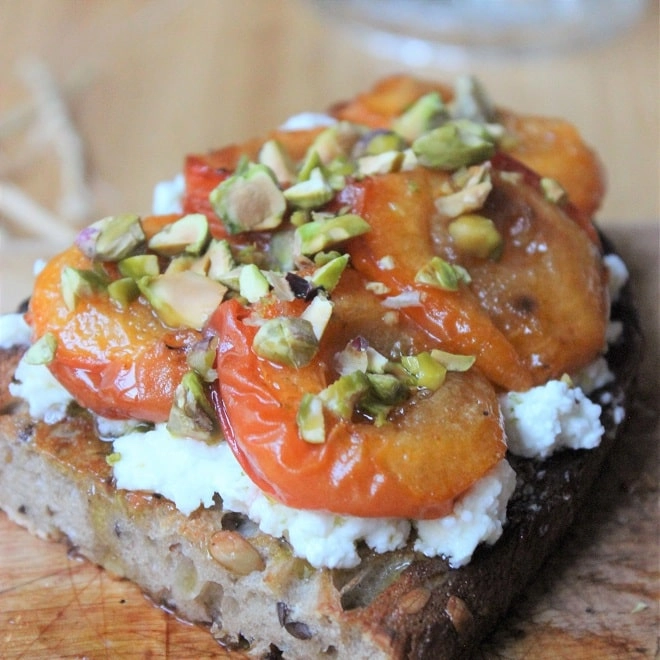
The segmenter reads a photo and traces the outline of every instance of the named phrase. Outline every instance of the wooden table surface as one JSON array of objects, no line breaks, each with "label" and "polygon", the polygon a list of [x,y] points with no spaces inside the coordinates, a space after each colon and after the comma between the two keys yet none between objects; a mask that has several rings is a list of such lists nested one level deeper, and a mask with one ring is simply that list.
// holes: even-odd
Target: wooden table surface
[{"label": "wooden table surface", "polygon": [[[657,405],[658,377],[658,219],[659,88],[658,3],[652,2],[645,18],[625,34],[590,49],[547,56],[485,59],[467,53],[462,57],[416,64],[365,51],[342,31],[322,20],[309,4],[296,0],[112,0],[0,0],[0,312],[9,311],[29,293],[33,261],[53,254],[76,227],[112,212],[149,210],[153,183],[178,173],[184,155],[250,137],[302,110],[319,110],[366,87],[385,74],[405,72],[448,81],[460,72],[477,73],[498,103],[521,111],[569,117],[599,152],[608,173],[609,193],[597,220],[621,245],[640,292],[640,305],[649,340],[642,382],[642,405],[634,411],[627,444],[609,465],[594,501],[561,550],[497,634],[483,649],[482,657],[657,658],[658,624]],[[206,633],[182,624],[151,607],[129,583],[115,580],[93,566],[66,556],[62,547],[34,539],[0,515],[0,657],[224,657]],[[29,224],[29,219],[44,216],[57,228],[57,237]]]}]

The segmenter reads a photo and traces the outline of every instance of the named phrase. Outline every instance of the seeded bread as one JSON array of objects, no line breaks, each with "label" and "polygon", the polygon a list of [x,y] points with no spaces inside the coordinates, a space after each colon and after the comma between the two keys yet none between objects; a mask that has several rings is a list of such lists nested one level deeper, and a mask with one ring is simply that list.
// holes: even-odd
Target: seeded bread
[{"label": "seeded bread", "polygon": [[470,564],[454,571],[440,558],[429,559],[407,548],[379,556],[365,549],[360,567],[350,570],[315,570],[302,560],[293,557],[285,541],[262,534],[247,519],[222,509],[222,503],[185,517],[166,499],[150,494],[119,491],[113,486],[111,470],[105,459],[113,447],[97,438],[89,416],[82,410],[53,427],[32,421],[24,403],[9,396],[8,385],[21,354],[19,348],[0,352],[0,505],[12,519],[42,537],[62,542],[108,570],[134,581],[156,602],[182,618],[205,625],[221,644],[257,657],[309,658],[327,655],[343,658],[467,658],[479,640],[489,633],[568,528],[616,437],[620,418],[616,412],[629,398],[640,354],[641,334],[628,290],[613,309],[613,316],[625,324],[621,339],[609,349],[608,360],[617,380],[593,396],[603,404],[604,441],[597,450],[562,452],[541,463],[509,457],[519,479],[509,510],[504,534],[494,546],[478,548]]}]

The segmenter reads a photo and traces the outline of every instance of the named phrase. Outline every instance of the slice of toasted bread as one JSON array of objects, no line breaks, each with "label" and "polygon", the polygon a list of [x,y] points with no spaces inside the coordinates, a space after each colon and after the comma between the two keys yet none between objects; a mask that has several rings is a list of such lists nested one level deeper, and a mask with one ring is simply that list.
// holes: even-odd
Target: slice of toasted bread
[{"label": "slice of toasted bread", "polygon": [[116,490],[106,458],[113,446],[97,438],[90,417],[82,410],[54,426],[31,420],[23,402],[10,397],[7,389],[22,350],[2,350],[0,360],[0,505],[15,522],[42,537],[64,542],[86,558],[134,582],[155,601],[181,618],[206,625],[219,642],[231,648],[241,648],[258,657],[310,658],[324,655],[349,658],[466,658],[481,638],[490,632],[569,527],[615,438],[622,420],[621,409],[629,398],[640,354],[641,333],[628,288],[613,307],[612,317],[623,322],[623,333],[606,355],[616,380],[591,396],[603,406],[602,421],[607,431],[599,448],[586,451],[563,451],[541,462],[510,457],[518,479],[503,535],[495,545],[479,547],[468,565],[452,570],[442,558],[426,558],[408,547],[381,556],[364,549],[360,566],[350,570],[317,570],[292,555],[285,541],[264,534],[242,516],[222,510],[221,502],[185,517],[167,500],[155,495]]}]

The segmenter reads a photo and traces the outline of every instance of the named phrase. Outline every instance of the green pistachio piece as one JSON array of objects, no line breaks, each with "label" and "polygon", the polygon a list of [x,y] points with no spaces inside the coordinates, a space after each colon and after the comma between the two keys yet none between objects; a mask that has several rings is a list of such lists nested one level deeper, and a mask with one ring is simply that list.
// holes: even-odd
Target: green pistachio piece
[{"label": "green pistachio piece", "polygon": [[239,280],[239,289],[240,295],[244,297],[248,302],[252,303],[256,302],[268,294],[270,287],[268,280],[261,271],[255,264],[246,264],[240,269]]},{"label": "green pistachio piece", "polygon": [[361,137],[361,129],[356,125],[345,121],[341,121],[327,128],[317,135],[308,150],[308,155],[316,151],[321,163],[326,164],[339,157],[345,157],[350,155],[355,144]]},{"label": "green pistachio piece", "polygon": [[320,207],[332,199],[335,193],[334,189],[330,185],[324,176],[320,168],[317,167],[312,170],[308,179],[304,181],[301,181],[284,190],[283,194],[286,200],[294,206],[303,209],[312,209]]},{"label": "green pistachio piece", "polygon": [[166,256],[172,256],[182,253],[198,255],[206,248],[210,240],[210,234],[208,221],[205,215],[200,213],[186,215],[165,227],[155,234],[148,242],[148,247],[156,253]]},{"label": "green pistachio piece", "polygon": [[357,163],[358,167],[358,175],[363,177],[399,171],[404,161],[404,154],[400,151],[388,151],[376,155],[364,156],[358,159]]},{"label": "green pistachio piece", "polygon": [[352,373],[340,376],[337,380],[320,392],[318,396],[322,399],[325,408],[334,415],[345,420],[350,420],[357,404],[361,397],[369,391],[370,385],[366,374],[361,371],[354,371]]},{"label": "green pistachio piece", "polygon": [[423,134],[439,126],[449,119],[449,114],[446,106],[440,95],[436,92],[430,92],[417,100],[402,114],[394,120],[392,126],[395,131],[409,142],[413,142]]},{"label": "green pistachio piece", "polygon": [[562,204],[566,202],[568,197],[564,188],[554,179],[547,177],[542,177],[540,180],[540,185],[542,193],[547,200],[555,204]]},{"label": "green pistachio piece", "polygon": [[270,256],[274,262],[271,267],[275,269],[279,269],[282,273],[293,270],[295,265],[294,258],[294,229],[288,229],[283,231],[279,231],[272,234],[270,249]]},{"label": "green pistachio piece", "polygon": [[430,352],[422,352],[413,356],[402,356],[401,363],[403,367],[411,376],[414,384],[418,387],[431,390],[436,390],[442,385],[445,379],[447,370],[445,367],[433,358]]},{"label": "green pistachio piece", "polygon": [[454,354],[437,349],[432,349],[430,353],[432,357],[449,371],[462,372],[466,371],[472,367],[476,360],[476,356]]},{"label": "green pistachio piece", "polygon": [[140,291],[150,304],[163,323],[171,327],[185,327],[201,330],[212,313],[223,299],[227,289],[224,285],[192,271],[184,271],[173,273],[167,273],[154,277],[144,277],[137,281]]},{"label": "green pistachio piece", "polygon": [[403,401],[409,396],[409,390],[406,384],[394,375],[390,374],[367,373],[367,377],[372,391],[379,401],[390,405],[394,405]]},{"label": "green pistachio piece", "polygon": [[57,337],[51,332],[45,334],[32,344],[25,354],[24,358],[26,362],[31,365],[47,365],[51,363],[55,356],[57,348]]},{"label": "green pistachio piece", "polygon": [[219,432],[214,411],[207,397],[202,381],[197,373],[190,371],[184,375],[182,380],[175,390],[174,399],[167,423],[168,430],[174,435],[196,439],[206,442],[212,442],[218,439]]},{"label": "green pistachio piece", "polygon": [[362,136],[353,149],[353,158],[359,158],[370,155],[376,155],[391,151],[402,151],[407,147],[406,142],[401,135],[392,130],[375,130],[369,132]]},{"label": "green pistachio piece", "polygon": [[[192,270],[195,265],[198,264],[199,259],[192,255],[183,254],[175,257],[171,259],[165,270],[165,274],[172,274]],[[200,272],[197,268],[196,272]]]},{"label": "green pistachio piece", "polygon": [[213,238],[204,255],[208,260],[208,267],[206,273],[208,277],[214,280],[219,280],[221,276],[232,270],[236,265],[230,246],[228,241],[224,239],[220,240]]},{"label": "green pistachio piece", "polygon": [[320,293],[314,297],[309,305],[301,315],[301,318],[310,322],[312,326],[315,336],[320,340],[331,317],[334,305],[325,295]]},{"label": "green pistachio piece", "polygon": [[473,76],[468,75],[464,75],[456,78],[454,85],[454,97],[451,107],[452,116],[455,118],[465,118],[478,123],[490,123],[495,121],[496,115],[495,108],[485,89],[478,79]]},{"label": "green pistachio piece", "polygon": [[338,283],[347,265],[350,257],[347,253],[336,257],[327,262],[316,270],[314,272],[311,277],[311,283],[316,287],[321,287],[330,293]]},{"label": "green pistachio piece", "polygon": [[186,359],[188,366],[206,382],[214,382],[217,378],[217,372],[214,367],[219,339],[215,336],[205,338],[194,344],[186,355]]},{"label": "green pistachio piece", "polygon": [[282,144],[277,139],[272,139],[265,142],[262,146],[259,153],[258,158],[259,163],[269,168],[273,173],[277,182],[281,185],[288,185],[296,180],[295,166],[290,156]]},{"label": "green pistachio piece", "polygon": [[314,444],[320,444],[325,442],[325,424],[323,408],[323,403],[320,397],[306,392],[303,396],[297,413],[296,420],[300,436],[304,441]]},{"label": "green pistachio piece", "polygon": [[101,261],[118,261],[134,253],[142,247],[146,239],[138,216],[134,214],[121,214],[119,215],[106,217],[81,230],[76,240],[76,245],[90,259]]},{"label": "green pistachio piece", "polygon": [[274,362],[297,368],[305,366],[312,360],[318,349],[318,341],[312,324],[307,320],[296,317],[277,317],[266,321],[259,329],[255,335],[252,348],[257,355]]},{"label": "green pistachio piece", "polygon": [[94,270],[79,269],[67,266],[61,271],[61,291],[65,304],[69,310],[74,311],[77,301],[82,298],[88,298],[98,293],[106,290],[107,283],[106,279]]},{"label": "green pistachio piece", "polygon": [[259,164],[248,163],[241,170],[218,185],[210,194],[209,199],[213,209],[221,219],[231,234],[250,231],[273,229],[281,224],[286,207],[286,201],[269,168]]},{"label": "green pistachio piece", "polygon": [[160,273],[158,258],[155,254],[142,254],[128,257],[121,260],[118,264],[118,269],[122,276],[134,279],[138,279],[145,276],[156,276]]},{"label": "green pistachio piece", "polygon": [[326,219],[313,220],[296,228],[295,237],[296,253],[306,255],[312,255],[329,247],[365,233],[370,229],[369,224],[359,216],[354,214],[346,214]]},{"label": "green pistachio piece", "polygon": [[465,269],[458,265],[449,263],[436,255],[421,269],[417,273],[415,277],[416,282],[433,286],[446,290],[453,291],[458,290],[460,282],[470,283],[469,275]]},{"label": "green pistachio piece", "polygon": [[116,302],[123,308],[127,308],[129,304],[138,298],[140,294],[139,288],[135,280],[131,277],[124,277],[109,283],[107,287],[107,291],[110,298]]},{"label": "green pistachio piece", "polygon": [[482,259],[491,258],[497,258],[501,253],[503,246],[503,238],[491,219],[477,214],[466,214],[458,217],[448,225],[448,232],[460,252]]},{"label": "green pistachio piece", "polygon": [[496,147],[494,140],[485,128],[481,125],[466,119],[457,119],[448,122],[422,135],[413,142],[412,148],[418,159],[420,164],[427,167],[449,171],[485,161],[494,155]]}]

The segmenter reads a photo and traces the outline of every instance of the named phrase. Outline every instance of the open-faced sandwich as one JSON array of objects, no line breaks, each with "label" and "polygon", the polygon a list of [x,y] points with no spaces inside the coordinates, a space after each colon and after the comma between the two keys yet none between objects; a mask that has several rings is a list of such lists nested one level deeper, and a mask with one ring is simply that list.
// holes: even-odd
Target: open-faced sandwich
[{"label": "open-faced sandwich", "polygon": [[474,78],[460,78],[452,88],[396,76],[323,115],[299,115],[262,139],[186,158],[183,178],[157,188],[155,215],[124,214],[101,219],[79,233],[76,243],[41,267],[26,311],[2,317],[0,424],[0,505],[13,520],[41,536],[63,540],[92,561],[137,583],[152,599],[184,619],[206,625],[220,643],[258,657],[451,658],[466,656],[495,625],[570,524],[622,422],[639,351],[639,332],[626,283],[626,268],[591,222],[604,190],[600,164],[572,126],[563,121],[517,115],[494,106]]}]

